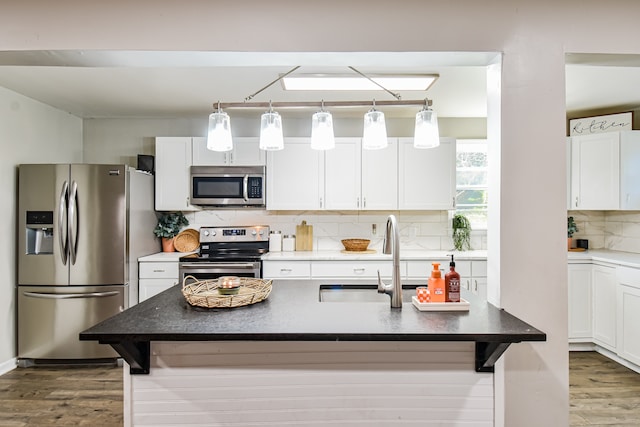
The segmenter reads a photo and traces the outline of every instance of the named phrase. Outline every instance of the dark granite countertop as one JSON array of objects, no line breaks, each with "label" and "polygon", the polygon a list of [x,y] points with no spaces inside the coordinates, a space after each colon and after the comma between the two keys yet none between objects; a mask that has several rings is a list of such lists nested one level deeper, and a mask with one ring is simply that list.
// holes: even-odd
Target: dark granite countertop
[{"label": "dark granite countertop", "polygon": [[469,312],[421,312],[410,303],[405,303],[402,309],[391,309],[389,302],[373,303],[319,302],[319,286],[331,282],[324,280],[282,280],[273,282],[273,289],[267,300],[247,307],[208,309],[189,306],[181,292],[181,287],[177,285],[80,333],[80,340],[97,340],[101,343],[112,345],[131,366],[131,373],[149,373],[149,341],[217,341],[221,340],[324,341],[476,341],[476,370],[491,371],[495,362],[510,343],[546,340],[546,335],[525,322],[469,293],[463,293],[463,297],[471,303]]}]

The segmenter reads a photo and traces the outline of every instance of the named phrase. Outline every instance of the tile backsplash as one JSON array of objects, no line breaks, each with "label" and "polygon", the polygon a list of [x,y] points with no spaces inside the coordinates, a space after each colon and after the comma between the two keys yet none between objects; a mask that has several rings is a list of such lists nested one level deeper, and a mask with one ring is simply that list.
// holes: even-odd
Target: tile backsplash
[{"label": "tile backsplash", "polygon": [[[401,245],[403,249],[446,250],[452,249],[450,212],[446,211],[381,212],[309,211],[273,211],[249,209],[239,210],[204,210],[185,214],[190,223],[189,228],[197,228],[205,226],[269,225],[272,230],[280,230],[284,235],[295,234],[296,226],[304,220],[309,225],[313,225],[313,250],[342,250],[341,238],[362,238],[371,239],[370,248],[381,250],[388,214],[396,215],[400,229]],[[471,245],[473,249],[480,250],[486,249],[486,230],[472,231]]]},{"label": "tile backsplash", "polygon": [[589,240],[589,248],[596,249],[606,249],[637,253],[640,253],[640,212],[636,211],[569,211],[567,216],[573,216],[578,227],[579,231],[574,234],[574,238],[581,238]]}]

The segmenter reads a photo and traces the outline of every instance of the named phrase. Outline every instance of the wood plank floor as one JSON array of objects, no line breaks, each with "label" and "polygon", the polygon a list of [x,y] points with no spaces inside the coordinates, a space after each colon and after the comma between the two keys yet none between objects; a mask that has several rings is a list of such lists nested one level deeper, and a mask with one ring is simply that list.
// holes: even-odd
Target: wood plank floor
[{"label": "wood plank floor", "polygon": [[571,426],[640,426],[640,375],[617,363],[595,352],[570,352],[570,418]]},{"label": "wood plank floor", "polygon": [[[123,415],[122,368],[113,366],[51,367],[36,366],[27,368],[18,368],[0,377],[0,426],[38,426],[61,425],[97,426],[123,426]],[[570,412],[571,426],[640,426],[640,375],[594,352],[571,352],[570,357]]]},{"label": "wood plank floor", "polygon": [[123,368],[110,365],[67,367],[36,366],[25,368],[18,368],[0,377],[0,426],[39,426],[62,425],[95,426],[123,426]]}]

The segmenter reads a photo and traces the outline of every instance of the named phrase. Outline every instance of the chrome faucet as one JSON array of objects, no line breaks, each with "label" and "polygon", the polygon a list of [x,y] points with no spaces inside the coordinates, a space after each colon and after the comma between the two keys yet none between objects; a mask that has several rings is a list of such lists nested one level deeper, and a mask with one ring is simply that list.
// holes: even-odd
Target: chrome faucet
[{"label": "chrome faucet", "polygon": [[387,220],[386,229],[383,244],[383,254],[392,254],[393,265],[392,276],[392,280],[391,284],[384,284],[381,279],[379,269],[378,272],[378,293],[384,293],[391,296],[391,308],[402,308],[403,297],[402,296],[402,286],[400,278],[400,261],[399,232],[396,218],[394,215],[390,215]]}]

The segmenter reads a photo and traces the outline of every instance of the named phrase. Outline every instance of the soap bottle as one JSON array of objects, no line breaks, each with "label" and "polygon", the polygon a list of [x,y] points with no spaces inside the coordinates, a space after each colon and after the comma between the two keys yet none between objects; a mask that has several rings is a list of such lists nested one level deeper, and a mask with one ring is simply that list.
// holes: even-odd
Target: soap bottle
[{"label": "soap bottle", "polygon": [[428,280],[428,288],[430,291],[430,298],[431,302],[447,302],[447,292],[444,279],[443,280],[441,272],[439,268],[440,263],[432,263],[433,269],[431,273],[431,276]]},{"label": "soap bottle", "polygon": [[454,255],[450,255],[451,257],[451,262],[449,263],[450,269],[445,276],[445,287],[447,291],[447,302],[460,302],[460,275],[455,270],[455,266]]}]

